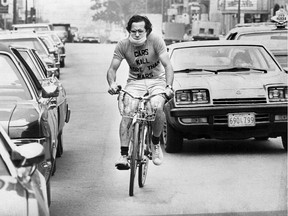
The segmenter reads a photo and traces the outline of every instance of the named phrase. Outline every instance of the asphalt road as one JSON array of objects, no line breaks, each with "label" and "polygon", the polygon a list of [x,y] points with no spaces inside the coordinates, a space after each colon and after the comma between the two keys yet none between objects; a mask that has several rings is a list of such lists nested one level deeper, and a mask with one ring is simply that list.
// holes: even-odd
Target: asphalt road
[{"label": "asphalt road", "polygon": [[[72,114],[69,122],[64,128],[64,155],[57,160],[57,170],[51,181],[52,193],[52,202],[50,209],[52,216],[80,216],[149,215],[251,215],[280,215],[287,215],[287,155],[283,151],[280,138],[263,141],[248,140],[242,141],[198,140],[184,142],[184,151],[177,154],[170,154],[164,153],[164,162],[159,168],[150,163],[146,185],[141,189],[136,187],[134,197],[129,197],[128,193],[129,179],[129,171],[117,171],[113,165],[119,156],[119,146],[118,129],[120,118],[117,108],[116,96],[111,96],[107,93],[106,72],[113,54],[114,45],[100,44],[66,44],[66,67],[61,70],[61,81],[66,89]],[[127,66],[124,62],[118,72],[119,83],[123,85],[127,77]]]}]

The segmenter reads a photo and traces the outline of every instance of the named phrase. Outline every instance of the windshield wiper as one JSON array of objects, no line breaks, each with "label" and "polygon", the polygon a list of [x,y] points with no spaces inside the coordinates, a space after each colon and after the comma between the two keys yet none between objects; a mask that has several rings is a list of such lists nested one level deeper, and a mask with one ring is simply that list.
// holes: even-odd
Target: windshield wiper
[{"label": "windshield wiper", "polygon": [[266,73],[267,73],[267,70],[263,69],[254,68],[244,67],[230,67],[232,68],[228,68],[220,69],[216,70],[216,73],[221,72],[228,72],[243,71],[249,71],[253,70],[260,71]]},{"label": "windshield wiper", "polygon": [[185,68],[187,69],[183,69],[175,71],[174,70],[175,73],[180,72],[188,73],[192,72],[196,72],[207,71],[216,73],[216,71],[214,70],[210,70],[199,68]]}]

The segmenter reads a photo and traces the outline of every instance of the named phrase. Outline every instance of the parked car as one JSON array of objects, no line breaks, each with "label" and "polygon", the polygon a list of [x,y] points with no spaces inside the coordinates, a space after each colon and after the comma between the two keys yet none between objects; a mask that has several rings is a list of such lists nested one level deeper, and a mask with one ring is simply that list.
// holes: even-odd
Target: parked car
[{"label": "parked car", "polygon": [[45,159],[42,163],[38,165],[38,168],[45,178],[48,190],[48,202],[50,199],[50,177],[55,173],[56,167],[56,162],[55,151],[57,151],[58,139],[58,114],[56,101],[55,99],[59,93],[59,89],[53,85],[46,83],[42,85],[40,83],[26,62],[15,48],[0,44],[0,64],[1,68],[0,73],[0,96],[0,123],[11,139],[15,144],[20,146],[32,142],[40,143],[44,147],[45,153]]},{"label": "parked car", "polygon": [[60,78],[60,66],[59,62],[57,62],[53,53],[50,53],[48,48],[44,43],[39,37],[37,34],[33,33],[25,33],[9,32],[11,33],[4,34],[0,34],[0,43],[8,45],[14,45],[18,46],[18,45],[36,49],[43,59],[48,67],[51,68],[58,68],[55,75]]},{"label": "parked car", "polygon": [[48,35],[53,41],[55,46],[57,47],[59,55],[60,55],[60,67],[64,67],[65,65],[65,61],[66,53],[65,46],[64,44],[56,33],[55,31],[40,31],[42,32],[37,32],[38,35]]},{"label": "parked car", "polygon": [[84,43],[100,43],[100,38],[92,34],[84,34],[83,33],[81,42]]},{"label": "parked car", "polygon": [[[183,142],[183,138],[192,139],[202,138],[211,139],[228,139],[232,140],[254,138],[257,140],[264,140],[270,137],[282,137],[282,142],[283,146],[287,151],[287,105],[288,99],[287,80],[288,76],[269,50],[255,41],[237,41],[220,40],[216,41],[208,41],[186,42],[174,44],[169,46],[169,54],[175,75],[174,87],[175,89],[175,97],[165,106],[166,124],[163,134],[164,145],[166,152],[177,152],[182,150]],[[236,60],[237,57],[245,59],[241,59]]]},{"label": "parked car", "polygon": [[286,12],[280,9],[276,15],[271,18],[273,22],[257,23],[250,23],[239,25],[235,28],[231,29],[226,36],[226,40],[248,40],[252,41],[252,40],[263,43],[273,54],[281,65],[283,67],[288,71],[288,38],[287,19],[283,22],[281,17],[279,22],[279,16],[287,16]]},{"label": "parked car", "polygon": [[1,202],[0,209],[0,215],[6,215],[15,216],[19,215],[28,216],[50,216],[49,212],[46,183],[44,176],[36,168],[37,164],[41,163],[45,159],[44,149],[42,145],[38,143],[31,143],[20,146],[16,146],[5,131],[0,124],[0,198]]},{"label": "parked car", "polygon": [[38,54],[36,50],[28,48],[20,47],[14,47],[19,53],[23,58],[29,66],[41,84],[46,86],[49,85],[55,85],[59,90],[59,94],[57,98],[55,98],[57,106],[58,116],[57,114],[58,120],[58,142],[57,149],[54,148],[53,157],[61,157],[63,153],[63,131],[65,123],[69,123],[70,115],[71,111],[68,104],[66,91],[61,82],[54,76],[49,76],[49,70],[48,72],[45,66],[45,63]]},{"label": "parked car", "polygon": [[13,24],[12,26],[12,30],[21,31],[31,31],[29,32],[36,31],[49,31],[53,30],[53,28],[51,24],[47,23],[30,23],[28,24]]}]

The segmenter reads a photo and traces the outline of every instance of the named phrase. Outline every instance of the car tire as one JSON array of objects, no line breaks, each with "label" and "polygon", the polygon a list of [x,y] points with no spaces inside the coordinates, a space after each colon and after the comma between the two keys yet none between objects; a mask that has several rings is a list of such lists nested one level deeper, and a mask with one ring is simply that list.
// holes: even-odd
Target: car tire
[{"label": "car tire", "polygon": [[163,130],[162,137],[163,142],[165,151],[168,153],[176,153],[181,151],[183,147],[183,138],[180,133],[173,128],[167,121],[165,121]]},{"label": "car tire", "polygon": [[52,164],[53,167],[52,168],[51,176],[54,176],[56,171],[56,159],[55,157],[53,164],[52,162],[53,166]]},{"label": "car tire", "polygon": [[56,139],[58,139],[58,143],[57,148],[56,157],[61,157],[63,153],[63,138],[62,131],[58,134],[58,138]]},{"label": "car tire", "polygon": [[283,148],[284,148],[286,152],[287,150],[287,134],[281,136]]},{"label": "car tire", "polygon": [[65,67],[65,60],[64,59],[60,61],[60,66],[61,68]]},{"label": "car tire", "polygon": [[50,182],[50,178],[46,185],[47,190],[46,188],[47,192],[47,196],[48,208],[51,204],[51,191]]}]

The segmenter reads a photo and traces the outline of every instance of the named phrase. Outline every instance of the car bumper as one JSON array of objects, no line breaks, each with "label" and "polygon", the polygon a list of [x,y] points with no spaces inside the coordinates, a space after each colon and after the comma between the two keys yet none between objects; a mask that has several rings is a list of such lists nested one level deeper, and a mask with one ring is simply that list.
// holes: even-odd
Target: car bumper
[{"label": "car bumper", "polygon": [[[179,108],[168,106],[166,107],[165,111],[168,123],[183,135],[183,137],[190,139],[199,138],[233,139],[244,139],[252,137],[276,137],[287,134],[287,104],[272,104],[266,105],[243,106],[230,106],[228,107],[222,106],[190,108]],[[255,126],[231,127],[228,126],[228,113],[254,113],[256,122]],[[203,122],[197,122],[197,119],[207,119]],[[195,121],[187,123],[188,119],[194,119]],[[281,120],[275,120],[275,117],[281,117]]]}]

